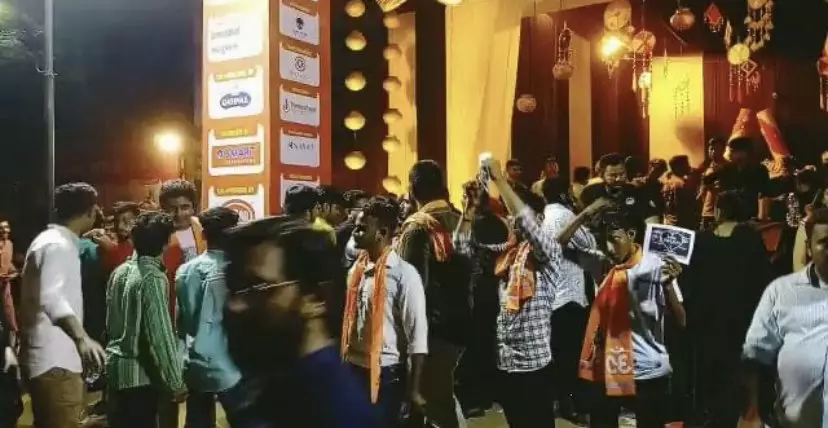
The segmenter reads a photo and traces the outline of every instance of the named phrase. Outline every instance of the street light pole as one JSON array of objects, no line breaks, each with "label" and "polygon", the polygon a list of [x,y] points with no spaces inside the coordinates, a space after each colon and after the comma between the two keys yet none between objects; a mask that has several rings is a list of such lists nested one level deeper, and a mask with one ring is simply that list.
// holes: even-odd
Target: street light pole
[{"label": "street light pole", "polygon": [[54,0],[44,0],[45,4],[45,44],[44,55],[45,69],[43,72],[45,79],[45,115],[47,138],[47,180],[49,215],[50,222],[54,215],[55,208],[54,203],[55,179],[55,83],[54,60]]}]

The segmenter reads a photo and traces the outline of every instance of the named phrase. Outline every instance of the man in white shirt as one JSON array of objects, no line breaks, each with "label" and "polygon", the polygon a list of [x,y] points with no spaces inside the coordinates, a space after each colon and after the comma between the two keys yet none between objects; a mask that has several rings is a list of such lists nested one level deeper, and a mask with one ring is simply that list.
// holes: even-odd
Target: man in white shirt
[{"label": "man in white shirt", "polygon": [[85,183],[73,183],[60,186],[55,191],[55,215],[57,222],[38,235],[28,249],[23,273],[22,296],[20,309],[22,338],[22,363],[28,377],[35,424],[38,428],[80,428],[80,419],[84,404],[84,381],[82,375],[85,367],[88,371],[101,371],[104,359],[104,351],[83,329],[83,305],[81,283],[81,270],[78,245],[79,237],[92,229],[96,219],[101,214],[95,188]]},{"label": "man in white shirt", "polygon": [[[375,197],[367,203],[357,218],[353,235],[356,246],[361,251],[349,273],[342,337],[342,349],[345,358],[364,382],[366,394],[370,393],[383,427],[400,427],[402,406],[410,405],[412,410],[422,417],[425,403],[420,391],[420,379],[423,365],[428,349],[428,327],[424,286],[416,269],[401,258],[391,247],[392,237],[398,225],[398,207],[394,201],[383,197]],[[406,362],[409,358],[411,366],[406,370]]]}]

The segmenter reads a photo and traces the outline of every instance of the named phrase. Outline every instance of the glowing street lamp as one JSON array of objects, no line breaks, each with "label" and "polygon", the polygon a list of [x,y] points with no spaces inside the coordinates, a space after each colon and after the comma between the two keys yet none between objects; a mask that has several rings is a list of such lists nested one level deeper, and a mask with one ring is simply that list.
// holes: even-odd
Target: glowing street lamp
[{"label": "glowing street lamp", "polygon": [[177,156],[178,160],[179,174],[180,178],[185,179],[185,168],[184,137],[179,132],[171,131],[165,131],[155,135],[154,139],[158,150],[164,154],[169,155]]}]

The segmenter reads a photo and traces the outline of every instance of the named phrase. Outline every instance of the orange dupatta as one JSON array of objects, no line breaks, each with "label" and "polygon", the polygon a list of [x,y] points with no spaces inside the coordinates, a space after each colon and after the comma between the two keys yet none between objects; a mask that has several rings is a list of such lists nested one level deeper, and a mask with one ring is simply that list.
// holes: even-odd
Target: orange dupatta
[{"label": "orange dupatta", "polygon": [[[371,305],[369,347],[369,371],[371,391],[371,402],[376,404],[380,385],[381,363],[380,359],[382,346],[384,341],[383,330],[385,318],[384,313],[387,290],[385,281],[386,277],[387,259],[392,249],[388,248],[382,254],[375,263],[374,288],[371,298]],[[348,279],[348,287],[346,293],[345,309],[341,337],[341,355],[344,360],[350,344],[352,330],[354,326],[359,290],[369,259],[367,251],[361,251],[355,262],[353,270]]]},{"label": "orange dupatta", "polygon": [[437,209],[446,209],[450,207],[448,203],[444,200],[436,200],[425,205],[417,212],[408,217],[403,223],[401,236],[398,242],[403,242],[406,237],[405,235],[411,230],[409,226],[416,225],[422,227],[428,231],[434,251],[435,258],[439,262],[444,262],[448,260],[453,250],[451,234],[445,230],[439,222],[428,212]]},{"label": "orange dupatta", "polygon": [[534,295],[535,287],[535,270],[531,258],[531,245],[528,241],[518,242],[517,237],[507,223],[506,225],[509,230],[509,235],[505,251],[497,259],[495,265],[495,275],[499,277],[506,277],[507,283],[505,308],[510,311],[518,311],[522,302],[526,301]]},{"label": "orange dupatta", "polygon": [[583,379],[594,382],[601,382],[605,384],[607,396],[634,396],[636,392],[632,338],[630,310],[630,299],[628,285],[628,270],[639,263],[643,256],[640,246],[636,246],[632,257],[626,263],[613,267],[606,276],[599,290],[592,307],[582,348],[579,367],[579,376]]}]

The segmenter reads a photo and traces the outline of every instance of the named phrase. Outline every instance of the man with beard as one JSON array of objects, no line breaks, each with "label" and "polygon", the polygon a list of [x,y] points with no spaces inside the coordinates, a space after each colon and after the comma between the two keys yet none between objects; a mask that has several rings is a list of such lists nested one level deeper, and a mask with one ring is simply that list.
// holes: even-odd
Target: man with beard
[{"label": "man with beard", "polygon": [[114,227],[115,241],[109,240],[99,242],[99,246],[100,257],[103,269],[104,281],[108,280],[109,276],[115,268],[127,260],[132,254],[134,250],[132,244],[130,236],[132,228],[140,211],[138,204],[133,202],[118,202],[113,205],[114,219]]},{"label": "man with beard", "polygon": [[369,396],[384,427],[401,427],[403,406],[409,406],[416,415],[423,415],[425,402],[420,392],[420,378],[425,357],[428,351],[428,327],[424,289],[419,275],[414,267],[400,258],[390,245],[398,223],[398,206],[394,201],[384,197],[375,197],[368,202],[358,216],[353,234],[356,248],[361,251],[349,272],[341,345],[343,354],[363,383],[363,394]]},{"label": "man with beard", "polygon": [[340,271],[340,260],[326,232],[317,230],[304,220],[284,216],[251,222],[228,231],[226,276],[231,295],[226,306],[224,321],[231,356],[242,372],[263,383],[262,393],[253,388],[245,392],[265,426],[316,428],[379,428],[367,396],[352,372],[343,364],[332,333],[336,320],[331,319],[327,303],[328,288]]}]

